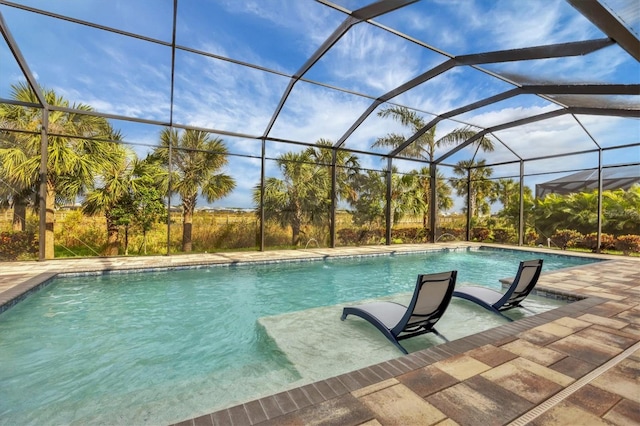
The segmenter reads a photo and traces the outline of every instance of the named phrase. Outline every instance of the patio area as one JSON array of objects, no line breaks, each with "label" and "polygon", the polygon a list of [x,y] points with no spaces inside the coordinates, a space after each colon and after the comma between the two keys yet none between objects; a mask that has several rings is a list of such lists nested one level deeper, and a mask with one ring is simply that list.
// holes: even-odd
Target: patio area
[{"label": "patio area", "polygon": [[[606,424],[623,425],[640,423],[640,309],[640,258],[603,256],[608,261],[543,274],[536,288],[539,294],[573,296],[583,299],[554,310],[366,368],[181,422],[185,425],[294,425],[327,424],[343,425],[520,424],[560,425],[569,424]],[[209,263],[232,263],[423,250],[427,247],[465,247],[475,243],[444,243],[433,245],[408,245],[208,254],[127,258],[109,258],[5,263],[0,265],[0,311],[4,310],[60,272],[81,272],[195,265]]]}]

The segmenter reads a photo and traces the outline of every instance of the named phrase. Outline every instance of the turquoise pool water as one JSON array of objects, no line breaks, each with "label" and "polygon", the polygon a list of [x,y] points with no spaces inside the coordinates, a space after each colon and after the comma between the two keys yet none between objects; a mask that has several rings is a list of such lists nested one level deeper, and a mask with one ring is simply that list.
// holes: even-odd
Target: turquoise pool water
[{"label": "turquoise pool water", "polygon": [[[455,269],[459,271],[458,283],[470,282],[500,288],[499,279],[513,276],[520,260],[539,257],[545,258],[544,271],[589,263],[594,260],[562,256],[531,254],[514,251],[460,251],[243,266],[217,267],[171,271],[61,278],[0,315],[0,424],[153,424],[174,422],[218,409],[237,402],[276,392],[300,382],[304,375],[275,342],[257,323],[258,319],[321,307],[338,305],[412,291],[417,274]],[[486,320],[489,327],[502,320],[481,310],[459,303],[455,315],[461,324]],[[330,352],[320,337],[312,350],[325,358]],[[554,308],[559,302],[534,302],[539,310]]]}]

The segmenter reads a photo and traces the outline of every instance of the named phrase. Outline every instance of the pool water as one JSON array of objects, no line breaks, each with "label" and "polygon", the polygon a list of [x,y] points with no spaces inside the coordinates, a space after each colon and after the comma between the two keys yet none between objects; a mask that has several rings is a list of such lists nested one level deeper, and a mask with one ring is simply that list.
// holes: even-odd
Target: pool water
[{"label": "pool water", "polygon": [[[499,289],[499,279],[513,276],[520,260],[541,257],[545,259],[543,272],[595,261],[567,256],[530,254],[517,251],[471,250],[62,278],[0,315],[0,424],[143,424],[172,423],[320,378],[304,374],[304,369],[295,365],[296,353],[287,355],[278,344],[279,336],[286,336],[288,329],[268,331],[263,324],[271,324],[275,327],[284,320],[273,320],[300,311],[325,308],[335,310],[339,327],[339,310],[344,304],[412,292],[417,274],[458,269],[458,283],[476,283]],[[504,320],[480,309],[458,302],[456,315],[462,323],[479,323],[477,314],[487,318],[487,329]],[[326,358],[332,347],[324,347],[321,337],[313,342],[312,352]],[[340,366],[344,371],[322,371],[330,376],[361,367],[357,364]],[[558,306],[558,302],[534,302],[539,311]],[[311,317],[302,311],[294,323]],[[334,320],[334,310],[324,315]],[[389,342],[384,350],[396,350]]]}]

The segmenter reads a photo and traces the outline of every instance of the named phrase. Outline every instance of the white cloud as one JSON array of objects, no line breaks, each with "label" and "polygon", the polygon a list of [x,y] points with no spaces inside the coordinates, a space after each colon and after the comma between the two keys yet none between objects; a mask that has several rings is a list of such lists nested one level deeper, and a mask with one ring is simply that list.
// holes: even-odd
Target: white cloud
[{"label": "white cloud", "polygon": [[368,93],[380,95],[406,82],[418,73],[420,65],[415,55],[417,52],[407,43],[383,31],[366,24],[358,24],[350,29],[333,48],[324,59],[324,69],[332,75],[332,79],[363,89]]},{"label": "white cloud", "polygon": [[552,103],[544,106],[528,106],[522,105],[522,106],[502,108],[474,114],[468,114],[463,117],[464,121],[468,122],[476,126],[483,128],[488,128],[525,118],[543,114],[560,108]]},{"label": "white cloud", "polygon": [[322,7],[314,2],[279,0],[252,0],[248,1],[224,0],[221,5],[231,13],[252,15],[269,22],[273,27],[286,29],[298,37],[303,37],[303,45],[308,46],[320,45],[341,21],[334,18],[341,15],[326,7]]},{"label": "white cloud", "polygon": [[276,122],[271,135],[276,137],[313,143],[322,138],[329,139],[336,142],[346,131],[368,106],[370,101],[347,94],[315,86],[307,83],[299,82],[294,88]]}]

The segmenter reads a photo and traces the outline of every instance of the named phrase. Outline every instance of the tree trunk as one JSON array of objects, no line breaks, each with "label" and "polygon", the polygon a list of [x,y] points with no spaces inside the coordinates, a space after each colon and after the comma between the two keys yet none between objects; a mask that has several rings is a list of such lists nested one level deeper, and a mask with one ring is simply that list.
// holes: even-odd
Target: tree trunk
[{"label": "tree trunk", "polygon": [[44,246],[45,247],[44,254],[44,259],[53,259],[55,255],[54,244],[54,234],[55,204],[55,189],[52,183],[48,181],[47,186],[47,191],[45,205],[46,206],[45,219]]},{"label": "tree trunk", "polygon": [[142,246],[144,251],[143,252],[146,256],[147,252],[147,233],[146,229],[143,229],[143,239]]},{"label": "tree trunk", "polygon": [[422,189],[424,193],[423,195],[423,199],[426,209],[423,213],[423,229],[427,229],[430,223],[430,219],[429,217],[431,205],[431,199],[430,201],[431,195],[430,184],[425,184]]},{"label": "tree trunk", "polygon": [[296,247],[299,243],[302,224],[302,212],[300,208],[297,203],[292,206],[294,210],[291,221],[292,233],[292,245]]},{"label": "tree trunk", "polygon": [[107,233],[108,237],[107,241],[107,245],[105,249],[105,256],[117,256],[119,252],[118,241],[118,226],[107,216]]},{"label": "tree trunk", "polygon": [[13,214],[12,229],[17,232],[21,231],[25,231],[26,227],[26,204],[25,200],[21,199],[15,199],[13,209]]},{"label": "tree trunk", "polygon": [[292,242],[291,242],[293,246],[297,246],[299,244],[300,234],[300,226],[295,224],[292,224]]},{"label": "tree trunk", "polygon": [[125,256],[129,255],[128,254],[129,236],[129,225],[125,225],[125,231],[124,244]]},{"label": "tree trunk", "polygon": [[470,204],[469,209],[472,218],[477,217],[476,195],[475,191],[471,191],[470,198]]},{"label": "tree trunk", "polygon": [[187,206],[184,206],[183,221],[183,227],[182,250],[184,252],[192,252],[192,230],[193,212],[192,208],[188,208]]}]

